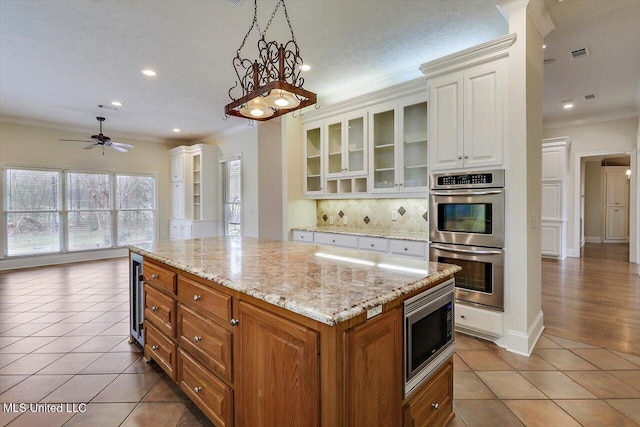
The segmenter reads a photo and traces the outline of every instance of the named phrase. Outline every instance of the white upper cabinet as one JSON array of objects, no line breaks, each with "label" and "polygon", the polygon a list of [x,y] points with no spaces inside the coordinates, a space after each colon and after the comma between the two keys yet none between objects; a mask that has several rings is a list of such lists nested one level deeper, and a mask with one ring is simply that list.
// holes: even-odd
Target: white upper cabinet
[{"label": "white upper cabinet", "polygon": [[429,169],[435,171],[502,166],[503,160],[503,146],[507,126],[504,108],[506,96],[506,66],[508,58],[508,50],[515,40],[515,34],[510,34],[500,38],[466,50],[423,64],[420,68],[427,78],[429,94]]},{"label": "white upper cabinet", "polygon": [[324,194],[323,158],[322,127],[322,123],[317,122],[306,124],[303,128],[304,160],[305,166],[304,193],[308,196],[316,196]]},{"label": "white upper cabinet", "polygon": [[429,82],[430,106],[430,148],[431,170],[439,170],[477,167],[498,166],[502,164],[502,152],[504,127],[503,112],[503,78],[504,60],[500,60],[490,63],[436,78]]},{"label": "white upper cabinet", "polygon": [[184,182],[184,170],[185,172],[184,162],[185,160],[183,156],[179,155],[171,156],[170,163],[171,182]]},{"label": "white upper cabinet", "polygon": [[326,173],[326,178],[333,178],[347,176],[361,176],[366,175],[367,155],[367,131],[366,120],[367,116],[366,112],[358,112],[327,121],[325,133],[326,137],[327,168]]}]

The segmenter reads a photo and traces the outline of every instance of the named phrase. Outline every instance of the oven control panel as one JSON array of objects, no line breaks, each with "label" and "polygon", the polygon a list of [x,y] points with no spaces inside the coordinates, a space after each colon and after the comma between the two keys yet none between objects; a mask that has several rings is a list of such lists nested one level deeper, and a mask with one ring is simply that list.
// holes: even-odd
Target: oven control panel
[{"label": "oven control panel", "polygon": [[504,188],[504,170],[493,170],[491,171],[484,171],[464,173],[457,173],[435,174],[431,174],[431,189],[438,189],[473,188]]}]

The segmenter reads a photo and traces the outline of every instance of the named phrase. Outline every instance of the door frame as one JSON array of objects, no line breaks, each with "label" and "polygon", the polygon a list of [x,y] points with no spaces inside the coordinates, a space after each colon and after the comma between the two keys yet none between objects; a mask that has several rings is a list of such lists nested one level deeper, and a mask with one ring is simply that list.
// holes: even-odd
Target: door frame
[{"label": "door frame", "polygon": [[623,149],[605,150],[589,152],[579,152],[574,154],[573,211],[573,235],[572,250],[568,252],[571,257],[581,257],[582,238],[584,227],[581,220],[584,216],[582,211],[583,207],[581,198],[583,178],[584,180],[583,159],[590,157],[618,155],[624,156],[629,154],[630,160],[630,167],[631,171],[629,209],[629,263],[640,264],[639,256],[640,252],[638,234],[638,227],[640,220],[638,216],[640,210],[638,194],[638,175],[637,154],[634,148]]}]

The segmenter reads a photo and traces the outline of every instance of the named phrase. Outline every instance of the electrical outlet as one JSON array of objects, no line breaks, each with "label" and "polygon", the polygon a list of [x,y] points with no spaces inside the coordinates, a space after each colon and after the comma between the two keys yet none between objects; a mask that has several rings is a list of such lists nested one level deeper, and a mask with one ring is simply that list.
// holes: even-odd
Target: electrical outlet
[{"label": "electrical outlet", "polygon": [[298,209],[293,209],[293,218],[297,218],[299,217],[299,213]]},{"label": "electrical outlet", "polygon": [[348,218],[345,214],[342,219],[343,219],[343,225],[348,225]]},{"label": "electrical outlet", "polygon": [[535,229],[538,227],[538,215],[536,214],[532,214],[532,228]]},{"label": "electrical outlet", "polygon": [[334,224],[334,218],[333,216],[329,216],[329,224],[332,225]]},{"label": "electrical outlet", "polygon": [[398,219],[398,212],[394,210],[394,211],[391,212],[391,220],[393,221],[397,221]]}]

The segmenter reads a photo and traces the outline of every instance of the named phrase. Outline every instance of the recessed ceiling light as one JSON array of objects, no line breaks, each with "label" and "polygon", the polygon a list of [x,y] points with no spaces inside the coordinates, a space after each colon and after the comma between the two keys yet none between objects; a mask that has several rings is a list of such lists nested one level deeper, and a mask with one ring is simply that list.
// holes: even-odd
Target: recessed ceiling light
[{"label": "recessed ceiling light", "polygon": [[113,101],[112,100],[111,105],[118,107],[121,107],[123,105],[122,102],[117,101]]},{"label": "recessed ceiling light", "polygon": [[178,128],[173,128],[173,132],[175,133],[179,133],[181,130]]},{"label": "recessed ceiling light", "polygon": [[566,109],[571,109],[575,106],[574,105],[573,103],[567,103],[563,105],[563,108]]},{"label": "recessed ceiling light", "polygon": [[545,44],[543,44],[542,48],[545,49],[546,49],[547,45]]},{"label": "recessed ceiling light", "polygon": [[311,69],[310,65],[306,64],[303,64],[300,68],[301,71],[309,71]]},{"label": "recessed ceiling light", "polygon": [[144,69],[141,71],[144,75],[152,77],[157,75],[157,74],[154,70],[148,69]]}]

